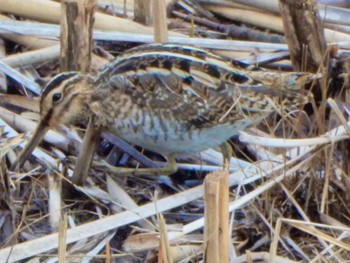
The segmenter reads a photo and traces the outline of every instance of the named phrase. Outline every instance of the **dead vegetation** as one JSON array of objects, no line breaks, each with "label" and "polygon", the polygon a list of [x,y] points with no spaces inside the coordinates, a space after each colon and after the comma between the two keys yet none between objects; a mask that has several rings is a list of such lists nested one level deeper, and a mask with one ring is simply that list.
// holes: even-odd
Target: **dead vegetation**
[{"label": "dead vegetation", "polygon": [[[214,249],[228,251],[232,262],[350,262],[349,227],[350,219],[349,192],[350,182],[349,147],[348,64],[347,60],[350,40],[348,19],[350,7],[346,1],[319,1],[317,8],[312,1],[165,1],[167,5],[169,31],[156,36],[161,40],[168,37],[169,42],[197,45],[233,59],[245,67],[259,66],[270,70],[305,71],[322,74],[322,78],[311,87],[315,100],[302,111],[288,116],[273,116],[260,125],[243,132],[239,139],[233,138],[234,153],[228,178],[229,192],[229,205],[228,245],[221,244],[223,237],[217,234],[220,224],[227,226],[225,220],[215,217],[216,213],[225,213],[221,207],[223,188],[212,178],[214,186],[204,191],[203,180],[208,172],[222,169],[222,156],[215,150],[208,150],[197,156],[190,156],[178,162],[179,171],[170,177],[115,177],[98,170],[105,160],[123,167],[153,167],[164,161],[161,156],[131,146],[105,133],[99,145],[95,163],[85,186],[75,186],[79,191],[68,198],[64,190],[72,171],[85,127],[64,127],[50,132],[21,172],[8,169],[31,132],[35,127],[39,109],[37,97],[44,83],[59,72],[60,50],[60,1],[38,0],[0,1],[0,72],[1,179],[0,184],[0,262],[25,262],[29,259],[44,262],[213,262],[226,258]],[[100,0],[95,14],[94,31],[90,71],[95,71],[125,49],[139,44],[153,41],[152,28],[132,21],[134,5],[131,1],[116,0],[106,1]],[[138,17],[137,21],[150,22],[150,18]],[[208,217],[213,219],[208,227]]]}]

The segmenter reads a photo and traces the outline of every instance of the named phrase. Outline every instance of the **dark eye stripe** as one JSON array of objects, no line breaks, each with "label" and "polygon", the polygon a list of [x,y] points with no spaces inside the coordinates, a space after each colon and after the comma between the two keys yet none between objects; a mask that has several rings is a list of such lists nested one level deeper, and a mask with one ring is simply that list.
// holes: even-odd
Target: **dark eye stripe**
[{"label": "dark eye stripe", "polygon": [[68,73],[63,73],[56,76],[49,82],[43,90],[41,96],[42,97],[46,97],[50,91],[51,91],[57,87],[62,84],[62,82],[78,74],[77,72],[66,72]]}]

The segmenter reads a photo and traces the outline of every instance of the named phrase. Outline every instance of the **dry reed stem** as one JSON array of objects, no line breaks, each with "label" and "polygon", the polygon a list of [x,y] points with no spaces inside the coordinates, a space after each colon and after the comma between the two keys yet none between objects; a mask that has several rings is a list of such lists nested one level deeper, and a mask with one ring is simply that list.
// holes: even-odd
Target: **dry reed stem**
[{"label": "dry reed stem", "polygon": [[[319,71],[323,72],[322,68],[328,69],[327,63],[324,59],[324,54],[326,54],[327,46],[322,22],[316,11],[317,9],[315,1],[310,1],[308,5],[304,5],[301,1],[293,1],[293,3],[284,0],[280,0],[279,3],[283,23],[283,27],[285,31],[285,37],[287,41],[293,67],[295,71],[302,71],[315,73]],[[328,77],[328,73],[325,70],[324,74]]]},{"label": "dry reed stem", "polygon": [[350,129],[349,125],[337,103],[334,99],[330,98],[327,99],[327,104],[328,104],[335,115],[340,122],[343,126],[343,127],[348,135],[350,136]]},{"label": "dry reed stem", "polygon": [[[287,51],[287,45],[285,44],[266,43],[249,41],[229,40],[220,39],[200,38],[196,37],[192,38],[188,38],[180,36],[174,36],[170,35],[169,38],[170,42],[178,44],[196,45],[205,48],[210,48],[216,50],[219,54],[221,50],[230,50],[250,52],[257,52],[257,50],[264,52],[275,52],[279,50]],[[0,27],[2,35],[23,34],[35,35],[43,37],[59,37],[59,27],[55,25],[50,25],[50,24],[13,21],[2,21]],[[98,30],[94,30],[94,40],[115,41],[145,43],[150,43],[154,41],[153,36],[141,33],[137,33],[133,34],[120,32],[109,32]]]},{"label": "dry reed stem", "polygon": [[[15,114],[12,112],[4,108],[0,107],[0,118],[7,122],[13,127],[22,132],[34,131],[36,127],[36,123],[20,115]],[[44,140],[62,149],[68,149],[68,147],[71,142],[71,140],[59,133],[55,131],[49,131],[45,137]]]},{"label": "dry reed stem", "polygon": [[[31,50],[43,48],[56,45],[59,43],[58,40],[53,40],[40,38],[29,36],[24,33],[25,34],[7,34],[6,33],[5,38],[10,40],[14,42],[29,48]],[[14,21],[8,17],[4,15],[0,14],[0,18],[2,22],[7,21]]]},{"label": "dry reed stem", "polygon": [[67,247],[66,242],[67,224],[67,216],[65,213],[64,215],[60,220],[58,228],[58,261],[59,263],[63,263],[67,261]]},{"label": "dry reed stem", "polygon": [[205,207],[204,240],[204,262],[220,262],[220,258],[219,254],[220,248],[219,238],[220,232],[219,218],[220,214],[219,209],[219,200],[220,184],[220,180],[218,176],[219,171],[208,175],[205,180],[205,185],[204,189],[205,193]]},{"label": "dry reed stem", "polygon": [[154,37],[154,41],[158,43],[164,43],[168,42],[168,37],[167,18],[165,0],[152,0],[152,13],[153,19]]},{"label": "dry reed stem", "polygon": [[207,175],[204,184],[205,213],[204,236],[204,262],[229,262],[229,244],[230,240],[229,231],[229,220],[228,206],[229,202],[228,181],[228,171],[219,171]]},{"label": "dry reed stem", "polygon": [[[333,227],[333,226],[316,223],[284,218],[280,218],[277,222],[275,229],[275,236],[273,242],[271,243],[270,254],[269,262],[273,263],[276,255],[277,247],[278,235],[279,235],[282,224],[287,224],[298,229],[316,237],[323,240],[325,245],[327,241],[334,245],[349,251],[350,247],[348,243],[338,240],[324,233],[315,227],[334,229],[341,229],[344,231],[350,231],[350,228]],[[338,262],[342,262],[340,258]]]},{"label": "dry reed stem", "polygon": [[[116,202],[116,206],[121,210],[120,208],[133,209],[138,207],[137,203],[133,200],[127,192],[114,180],[109,176],[107,174],[107,181],[106,179],[108,193],[110,194],[113,199],[112,200]],[[142,229],[145,230],[151,231],[155,231],[155,227],[148,221],[146,220],[141,220],[137,222]]]},{"label": "dry reed stem", "polygon": [[152,25],[152,11],[151,13],[152,7],[152,0],[134,0],[134,21],[145,25],[150,26]]},{"label": "dry reed stem", "polygon": [[170,245],[169,240],[167,233],[167,229],[166,224],[164,218],[162,214],[157,214],[157,218],[158,220],[160,237],[159,240],[158,258],[158,262],[167,263],[172,263],[173,261],[173,256]]},{"label": "dry reed stem", "polygon": [[[341,24],[345,24],[349,25],[348,17],[350,12],[348,8],[340,8],[336,6],[337,2],[343,2],[341,1],[329,1],[330,3],[326,3],[327,1],[318,1],[317,7],[321,18],[327,23]],[[261,11],[267,11],[273,13],[279,13],[279,1],[273,0],[274,1],[268,0],[263,0],[259,1],[251,0],[235,0],[235,2],[241,3],[241,9],[248,8],[254,8]],[[346,3],[344,1],[345,5],[346,7]]]},{"label": "dry reed stem", "polygon": [[[92,44],[92,31],[94,20],[94,15],[96,4],[96,0],[64,0],[61,4],[61,33],[60,68],[61,72],[70,71],[78,71],[84,74],[88,74],[90,71]],[[72,180],[73,184],[81,185],[85,182],[92,159],[95,146],[97,142],[96,136],[100,135],[90,126],[91,120],[85,134],[83,143],[80,149],[80,153],[77,160]],[[86,155],[81,153],[87,153],[91,153],[90,158],[86,159]]]},{"label": "dry reed stem", "polygon": [[[275,225],[276,221],[273,212],[280,213],[284,216],[286,210],[293,210],[297,212],[296,218],[303,218],[303,221],[312,221],[307,217],[314,216],[321,216],[321,219],[329,225],[338,225],[328,218],[331,213],[332,203],[334,201],[338,204],[344,204],[346,209],[346,198],[343,200],[347,187],[347,174],[339,174],[337,168],[339,164],[332,154],[339,156],[337,148],[331,149],[329,145],[321,145],[327,143],[332,143],[337,146],[337,142],[349,139],[347,119],[339,111],[334,115],[344,117],[341,121],[342,125],[326,133],[322,136],[316,137],[315,133],[309,133],[308,136],[313,137],[307,142],[306,138],[302,141],[292,141],[285,139],[282,140],[261,138],[258,140],[266,142],[267,148],[271,143],[288,144],[290,148],[300,144],[306,147],[299,147],[291,149],[278,155],[270,149],[264,153],[266,148],[260,147],[251,151],[256,158],[263,158],[270,161],[257,162],[253,166],[249,160],[238,160],[235,164],[235,169],[239,169],[239,171],[230,176],[230,185],[235,185],[240,184],[237,190],[237,196],[244,195],[241,197],[237,197],[236,201],[230,203],[230,211],[235,211],[236,215],[248,213],[252,210],[260,216],[257,217],[264,225],[263,231],[256,222],[250,222],[238,223],[241,219],[235,217],[233,225],[238,224],[239,228],[233,228],[232,233],[235,235],[243,232],[248,235],[252,232],[258,232],[265,236],[265,240],[268,244],[268,234]],[[106,186],[99,175],[92,177],[88,182],[95,185],[92,187],[80,189],[87,194],[89,199],[85,197],[75,203],[72,208],[74,213],[80,211],[79,204],[92,204],[93,209],[89,210],[91,214],[95,213],[102,217],[106,214],[117,211],[116,206],[124,207],[136,207],[132,209],[137,212],[142,211],[138,214],[128,211],[131,213],[121,212],[120,217],[117,216],[113,219],[120,220],[115,223],[109,221],[110,225],[104,226],[106,221],[98,220],[92,222],[93,230],[103,226],[99,231],[108,231],[108,229],[113,229],[109,236],[102,235],[95,232],[91,234],[91,239],[84,240],[83,234],[79,237],[81,241],[74,245],[68,247],[67,252],[71,255],[78,254],[77,257],[68,256],[68,260],[88,260],[89,257],[104,258],[117,257],[119,255],[100,252],[111,239],[116,232],[115,228],[124,225],[121,222],[135,214],[134,222],[142,223],[143,221],[145,225],[133,231],[143,231],[144,226],[151,226],[145,218],[151,214],[143,214],[143,208],[150,209],[156,205],[152,204],[137,207],[134,200],[124,201],[128,205],[118,204],[124,202],[117,199],[120,192],[111,190],[116,185],[108,179]],[[278,255],[274,255],[274,262],[297,262],[287,258],[293,256],[297,259],[304,259],[311,258],[310,262],[316,262],[320,260],[326,261],[330,258],[340,261],[349,253],[337,243],[332,241],[331,245],[323,246],[324,242],[322,238],[332,238],[345,243],[346,234],[348,229],[343,227],[331,228],[334,233],[331,233],[329,226],[323,233],[325,237],[316,232],[311,233],[313,238],[311,243],[306,244],[299,240],[304,238],[300,231],[293,235],[288,236],[288,225],[282,223],[280,234],[275,233],[275,237],[280,239],[284,246],[278,246]],[[237,50],[242,49],[247,54],[251,53],[248,61],[268,61],[270,55],[272,59],[284,56],[287,49],[285,45],[274,45],[263,43],[250,43],[246,41],[235,41],[195,38],[196,39],[175,38],[169,37],[171,41],[175,40],[182,44],[195,44],[218,49],[233,50]],[[48,25],[31,23],[9,21],[13,24],[6,24],[3,19],[0,24],[0,32],[2,36],[7,36],[9,39],[18,37],[20,42],[22,38],[26,38],[25,34],[35,34],[35,27],[38,26],[36,30],[47,39],[57,38],[59,32],[57,27],[51,31],[40,30]],[[156,203],[158,209],[161,205],[161,211],[165,211],[186,204],[190,207],[201,207],[201,203],[197,201],[190,204],[194,197],[200,199],[202,188],[197,187],[190,191],[184,191],[183,193],[170,195],[167,199],[161,199]],[[47,250],[42,249],[43,244],[57,248],[57,236],[50,241],[50,235],[48,239],[35,239],[31,242],[27,242],[15,246],[13,252],[22,254],[15,254],[12,256],[19,258],[34,256],[41,259],[48,255],[41,254]],[[0,141],[1,157],[11,152],[14,147],[23,141],[23,137],[16,134],[7,123],[3,122],[2,115],[10,124],[10,120],[13,116],[18,124],[19,119],[18,115],[0,110],[0,126],[3,127],[3,136],[9,137],[16,136],[11,139],[4,139]],[[36,173],[16,174],[9,171],[7,175],[11,185],[18,189],[28,188],[28,191],[32,191],[32,196],[37,195],[37,190],[33,184],[40,181],[45,181],[46,176],[42,176],[36,168]],[[243,240],[251,240],[249,236],[245,239],[240,236],[235,236],[235,241],[234,245],[239,255],[234,262],[245,262],[248,260],[262,260],[267,261],[268,257],[268,253],[260,252],[254,252],[266,249],[266,243],[264,247],[257,247],[264,239],[258,240],[254,246],[247,248],[256,250],[253,252],[244,253],[239,243]],[[141,42],[152,42],[152,36],[148,35],[104,32],[100,31],[96,31],[96,39],[111,41],[110,40]],[[183,223],[183,227],[176,230],[168,230],[169,241],[171,245],[177,237],[186,235],[203,227],[204,221],[203,217],[196,220],[191,220]],[[34,218],[26,214],[26,209],[19,206],[16,202],[23,202],[22,199],[27,200],[21,196],[15,196],[8,199],[16,201],[12,210],[25,215],[12,214],[12,220],[18,220],[24,224]],[[182,242],[181,244],[170,248],[172,254],[178,254],[181,249],[186,250],[188,256],[186,260],[198,261],[202,254],[198,250],[198,246],[184,246]],[[141,178],[117,181],[125,185],[122,186],[130,189],[128,194],[134,197],[135,185],[141,184],[145,187],[153,187],[155,181],[147,182],[142,182]],[[319,209],[311,211],[312,205],[316,204],[312,200],[320,200],[321,194],[314,194],[315,188],[324,192],[323,199],[322,208],[325,213],[320,213]],[[19,230],[22,240],[33,238],[27,230],[27,225],[15,225]],[[216,156],[216,152],[213,155],[209,154],[203,158],[199,157],[200,162],[207,161],[211,163],[220,163],[221,157]],[[315,181],[323,183],[325,179],[322,172],[326,172],[328,183],[318,188],[313,184]],[[255,189],[246,194],[242,194],[243,185],[251,183],[248,188]],[[150,233],[152,242],[149,249],[155,249],[154,237],[155,233]],[[200,165],[184,164],[181,167],[194,167],[201,171]],[[21,31],[16,35],[12,27],[16,23]],[[56,160],[50,156],[54,168],[58,169]],[[26,202],[30,205],[37,201],[32,197]],[[4,249],[0,251],[0,255],[4,256],[9,250]],[[71,222],[76,219],[71,216],[68,217],[71,226],[75,226]],[[346,210],[340,210],[339,215],[344,213],[345,218],[348,215]],[[163,213],[166,218],[172,220],[171,214]],[[298,178],[298,184],[294,187],[293,178]],[[7,230],[1,227],[1,238]],[[43,168],[52,167],[41,161]],[[85,247],[89,245],[94,246],[86,252]],[[110,194],[104,192],[103,188],[109,188]],[[301,204],[302,199],[305,194],[307,201]],[[325,164],[322,163],[324,152],[326,156]],[[281,50],[280,54],[272,53],[279,49]],[[132,182],[134,186],[127,185],[125,182]],[[47,190],[42,187],[41,191],[47,194]],[[349,47],[348,43],[344,41],[344,47]],[[163,188],[157,181],[156,183],[158,188]],[[5,188],[4,197],[9,196]],[[312,170],[299,169],[303,166]],[[118,0],[117,3],[122,5],[123,0]],[[312,231],[312,227],[307,227],[307,231]],[[319,160],[321,155],[322,160],[315,164],[315,161]],[[78,232],[72,232],[82,234],[79,232],[82,228],[78,227]],[[279,184],[284,178],[286,183]],[[31,45],[29,39],[25,45]],[[45,63],[45,58],[41,58],[41,62]],[[85,232],[90,231],[90,228],[86,227]],[[34,248],[30,254],[24,254]],[[260,1],[253,1],[257,6]],[[204,166],[209,169],[213,169],[214,167]],[[266,207],[261,204],[272,204]],[[283,192],[283,200],[281,200],[281,192]],[[29,59],[27,62],[29,66],[31,62]],[[19,66],[20,62],[13,62]],[[287,189],[285,185],[294,189]],[[40,240],[44,240],[44,242],[40,245]],[[310,250],[317,251],[311,254]],[[259,9],[254,7],[255,11],[259,11]],[[273,133],[272,129],[267,134]],[[265,177],[272,180],[266,181]],[[306,235],[309,240],[311,235]],[[244,9],[244,3],[240,6]],[[23,25],[29,25],[26,29]],[[10,154],[9,160],[13,159]],[[235,194],[236,187],[232,193]],[[22,104],[19,100],[15,104],[17,103]],[[298,165],[294,164],[303,161]],[[262,51],[267,52],[262,55]],[[35,104],[31,105],[35,109]],[[310,122],[310,126],[315,125]],[[286,170],[287,166],[291,170]],[[70,229],[67,233],[72,233]],[[71,238],[68,242],[73,242]],[[333,216],[339,216],[334,213]],[[251,230],[257,228],[257,231]],[[277,175],[276,179],[272,178]],[[166,192],[165,196],[170,193]],[[6,216],[5,221],[4,225],[6,225]],[[319,125],[323,125],[320,121]],[[297,171],[297,175],[293,174]],[[182,183],[179,187],[183,187]],[[135,202],[139,204],[139,200]],[[253,201],[252,205],[248,205]],[[163,201],[167,201],[166,205]],[[267,210],[271,207],[271,211]],[[182,222],[182,218],[178,221]],[[126,222],[130,224],[130,220]],[[119,227],[118,231],[122,231]],[[28,248],[24,247],[28,244]],[[252,2],[248,0],[247,3]],[[275,135],[268,135],[272,137]],[[241,170],[243,166],[245,169]],[[127,229],[131,228],[129,225]]]},{"label": "dry reed stem", "polygon": [[[282,20],[279,16],[272,14],[268,14],[255,11],[247,10],[239,10],[234,8],[224,7],[218,6],[214,4],[212,5],[207,5],[208,9],[215,13],[219,14],[229,19],[269,29],[279,33],[283,33],[284,31]],[[345,41],[349,42],[350,38],[349,34],[344,33],[329,29],[325,29],[325,35],[328,42],[336,42]],[[349,48],[349,44],[346,46]]]},{"label": "dry reed stem", "polygon": [[[38,100],[31,98],[26,97],[19,95],[0,94],[0,103],[3,105],[7,104],[10,105],[20,107],[26,110],[30,110],[34,116],[39,113],[39,105]],[[7,113],[11,115],[16,115],[11,111],[7,111]],[[5,116],[3,118],[9,120],[7,121],[11,122],[11,120]],[[39,118],[38,114],[36,117]]]},{"label": "dry reed stem", "polygon": [[61,183],[61,179],[55,174],[52,175],[48,174],[49,188],[49,200],[48,204],[49,212],[49,220],[51,228],[53,231],[51,232],[56,232],[56,230],[63,226],[60,224],[66,224],[64,220],[67,220],[67,215],[63,216],[62,213],[62,201],[61,190],[62,192]]},{"label": "dry reed stem", "polygon": [[[58,24],[60,20],[60,4],[55,2],[42,0],[12,0],[3,2],[5,1],[0,2],[0,11],[14,14],[36,20]],[[121,32],[135,33],[152,34],[153,32],[152,28],[147,27],[131,21],[129,19],[125,19],[100,13],[96,13],[95,19],[95,28],[106,30],[113,30]],[[170,33],[173,35],[180,35],[182,34],[176,33]]]},{"label": "dry reed stem", "polygon": [[[253,262],[257,261],[257,262],[261,261],[262,262],[267,262],[270,254],[267,252],[251,252],[249,258]],[[291,259],[285,257],[279,256],[275,256],[274,259],[275,260],[274,263],[300,263],[300,261],[291,260]],[[235,263],[246,263],[248,262],[248,258],[247,254],[244,254],[235,259]]]},{"label": "dry reed stem", "polygon": [[[0,73],[0,90],[5,93],[7,92],[7,82],[6,75],[1,72]],[[6,55],[5,43],[3,39],[1,37],[0,39],[0,59],[2,59],[7,56]]]},{"label": "dry reed stem", "polygon": [[[301,217],[305,222],[311,222],[310,218],[308,217],[304,211],[300,206],[298,203],[287,188],[282,184],[281,185],[282,188],[286,194],[288,198],[293,204],[297,210]],[[328,245],[321,239],[319,239],[321,245],[325,247]]]},{"label": "dry reed stem", "polygon": [[[176,252],[171,252],[173,259],[176,263],[181,257],[182,259],[197,253],[201,253],[203,247],[201,245],[203,238],[202,234],[188,234],[176,239],[169,240],[170,245],[172,246],[169,248],[173,251],[175,250]],[[130,253],[135,253],[146,252],[159,247],[159,233],[143,233],[144,230],[142,229],[140,234],[131,235],[127,238],[123,244],[123,251]]]},{"label": "dry reed stem", "polygon": [[[34,51],[29,51],[11,55],[4,58],[1,60],[9,66],[15,68],[20,66],[25,67],[31,65],[35,65],[49,62],[58,58],[60,53],[60,46],[58,45],[58,41],[52,41],[38,38],[34,37],[24,36],[28,28],[21,33],[14,33],[12,34],[7,31],[3,34],[5,38],[7,38],[15,42],[28,48]],[[96,70],[101,67],[108,62],[104,59],[92,53],[92,68]],[[32,27],[35,31],[40,30],[40,24],[35,23]],[[2,23],[5,29],[7,23]],[[59,36],[58,29],[56,36]],[[14,22],[13,20],[8,22]]]},{"label": "dry reed stem", "polygon": [[[288,148],[314,146],[322,145],[330,143],[334,143],[345,140],[350,137],[347,133],[347,129],[345,129],[343,124],[333,129],[318,137],[303,139],[294,139],[272,138],[268,138],[259,136],[251,135],[244,131],[240,132],[240,141],[251,144],[255,145],[259,145],[267,147],[282,148]],[[350,122],[347,122],[347,125],[350,125]]]},{"label": "dry reed stem", "polygon": [[7,75],[10,76],[10,77],[26,87],[32,92],[36,94],[40,94],[40,90],[41,90],[39,85],[27,77],[22,74],[17,70],[10,67],[6,64],[0,60],[0,70]]},{"label": "dry reed stem", "polygon": [[10,55],[1,60],[9,66],[15,68],[20,67],[24,67],[32,65],[37,65],[43,63],[45,63],[58,59],[59,55],[60,46],[58,45],[53,45],[55,46],[51,46],[38,49],[33,51],[29,51],[16,54]]},{"label": "dry reed stem", "polygon": [[[23,135],[19,135],[16,131],[0,118],[0,123],[3,128],[3,130],[5,133],[7,138],[14,138],[14,141],[8,147],[13,148],[18,146],[22,148],[24,147],[24,137]],[[58,162],[57,161],[42,150],[40,148],[37,148],[33,151],[32,155],[36,157],[42,163],[53,169],[55,169],[60,170],[58,166]],[[49,137],[54,139],[52,140],[57,140],[57,136]],[[68,170],[68,174],[70,174],[73,172]],[[6,150],[5,152],[3,147],[4,155],[7,151]]]},{"label": "dry reed stem", "polygon": [[88,125],[85,132],[83,142],[79,149],[79,154],[76,160],[73,177],[71,179],[73,184],[78,186],[82,186],[85,182],[92,162],[94,152],[98,142],[100,134],[100,131],[95,128],[92,119],[90,118]]},{"label": "dry reed stem", "polygon": [[[81,225],[67,231],[67,244],[86,238],[93,236],[130,223],[170,209],[176,207],[180,206],[201,197],[203,193],[203,187],[199,186],[159,200],[153,203],[147,204],[134,209],[110,216],[91,222]],[[51,234],[32,241],[27,241],[9,248],[0,250],[0,261],[8,257],[13,261],[23,259],[39,253],[42,253],[51,249],[57,248],[57,234]],[[229,212],[240,207],[270,188],[290,174],[295,172],[303,163],[303,162],[289,171],[282,175],[268,182],[263,186],[257,188],[253,191],[230,204]],[[204,221],[204,217],[185,226],[181,232],[170,232],[169,235],[170,240],[203,227]],[[284,164],[268,171],[264,168],[264,176],[284,168]],[[236,174],[230,175],[229,186],[234,181]],[[84,192],[84,188],[79,187],[80,191]],[[247,171],[243,171],[244,175],[247,176]],[[28,247],[32,248],[29,252]],[[261,173],[258,178],[262,177]]]},{"label": "dry reed stem", "polygon": [[92,31],[94,20],[94,15],[96,4],[96,0],[64,0],[61,4],[62,9],[61,26],[61,32],[60,36],[61,41],[60,64],[60,69],[62,72],[69,71],[79,71],[83,73],[88,73],[90,70],[92,43]]}]

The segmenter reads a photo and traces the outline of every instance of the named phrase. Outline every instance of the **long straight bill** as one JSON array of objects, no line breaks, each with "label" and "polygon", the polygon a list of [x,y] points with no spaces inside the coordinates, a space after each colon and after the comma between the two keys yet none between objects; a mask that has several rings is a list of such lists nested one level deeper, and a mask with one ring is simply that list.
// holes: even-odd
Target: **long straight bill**
[{"label": "long straight bill", "polygon": [[31,139],[27,144],[18,157],[16,161],[12,164],[11,169],[12,170],[14,170],[19,167],[22,167],[25,162],[29,157],[35,148],[41,141],[49,129],[49,126],[48,126],[46,121],[41,120],[38,125]]}]

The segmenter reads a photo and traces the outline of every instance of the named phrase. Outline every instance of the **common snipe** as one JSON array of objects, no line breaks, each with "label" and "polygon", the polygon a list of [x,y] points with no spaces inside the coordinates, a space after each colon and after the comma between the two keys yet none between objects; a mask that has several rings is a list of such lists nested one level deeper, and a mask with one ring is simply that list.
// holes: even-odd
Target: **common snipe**
[{"label": "common snipe", "polygon": [[[114,61],[102,69],[96,77],[85,76],[75,72],[62,73],[52,79],[43,90],[40,101],[41,119],[35,134],[13,166],[22,165],[28,156],[49,128],[56,125],[87,121],[91,118],[94,134],[106,130],[131,143],[170,157],[202,151],[219,145],[250,125],[258,122],[278,107],[282,109],[297,109],[299,105],[307,103],[308,97],[302,88],[304,84],[314,78],[311,74],[255,71],[250,72],[233,65],[230,61],[198,48],[166,44],[151,44],[134,48],[121,55]],[[91,160],[93,151],[92,146],[86,146],[91,153],[87,160]],[[84,163],[79,166],[89,166]]]}]

